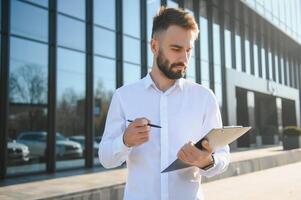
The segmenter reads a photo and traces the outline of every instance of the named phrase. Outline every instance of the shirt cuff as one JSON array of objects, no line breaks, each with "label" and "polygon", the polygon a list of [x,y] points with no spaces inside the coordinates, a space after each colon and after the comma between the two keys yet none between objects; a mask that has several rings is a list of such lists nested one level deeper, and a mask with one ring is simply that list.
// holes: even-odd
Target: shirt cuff
[{"label": "shirt cuff", "polygon": [[219,160],[215,155],[216,154],[212,154],[214,161],[214,162],[213,166],[206,170],[205,170],[201,168],[200,167],[201,174],[210,174],[210,172],[214,171],[216,167],[216,165],[217,167],[220,161]]},{"label": "shirt cuff", "polygon": [[114,148],[113,149],[115,155],[118,154],[129,153],[132,148],[130,147],[128,147],[124,144],[123,139],[123,135],[122,133],[119,137],[115,138],[113,145]]}]

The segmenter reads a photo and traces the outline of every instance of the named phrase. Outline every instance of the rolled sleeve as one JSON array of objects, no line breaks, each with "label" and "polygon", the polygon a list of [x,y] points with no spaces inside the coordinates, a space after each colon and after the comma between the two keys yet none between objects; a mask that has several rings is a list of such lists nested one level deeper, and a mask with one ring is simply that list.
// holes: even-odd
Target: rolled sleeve
[{"label": "rolled sleeve", "polygon": [[126,128],[126,121],[122,107],[120,102],[120,98],[118,94],[118,89],[113,96],[108,113],[103,136],[101,141],[99,145],[99,149],[98,154],[100,163],[106,168],[113,168],[119,166],[126,161],[131,149],[131,148],[127,147],[123,142],[123,135]]}]

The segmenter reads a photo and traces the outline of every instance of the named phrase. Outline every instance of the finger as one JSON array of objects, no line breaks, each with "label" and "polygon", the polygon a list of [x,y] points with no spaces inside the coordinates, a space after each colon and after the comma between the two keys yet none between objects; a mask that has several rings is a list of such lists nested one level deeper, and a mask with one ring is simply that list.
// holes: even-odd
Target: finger
[{"label": "finger", "polygon": [[147,133],[142,133],[144,134],[139,134],[139,139],[149,139],[149,134]]},{"label": "finger", "polygon": [[207,151],[211,153],[212,152],[212,148],[211,148],[207,139],[204,139],[202,142],[202,147]]},{"label": "finger", "polygon": [[135,119],[134,123],[135,121],[135,126],[145,126],[149,123],[147,118],[139,118]]},{"label": "finger", "polygon": [[137,132],[140,133],[146,132],[150,132],[151,128],[150,126],[137,126],[139,127],[135,127]]}]

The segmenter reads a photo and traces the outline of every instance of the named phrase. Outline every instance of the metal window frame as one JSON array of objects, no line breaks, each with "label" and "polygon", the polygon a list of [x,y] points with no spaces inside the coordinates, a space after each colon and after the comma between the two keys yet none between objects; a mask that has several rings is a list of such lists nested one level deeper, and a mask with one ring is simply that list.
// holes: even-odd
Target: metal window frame
[{"label": "metal window frame", "polygon": [[94,136],[94,127],[93,123],[94,113],[93,114],[94,106],[94,90],[93,92],[94,86],[94,77],[93,48],[93,23],[94,25],[93,18],[93,0],[86,0],[86,90],[85,113],[85,134],[86,132],[85,139],[85,168],[92,168],[94,164],[93,160],[94,156],[94,150],[93,146]]},{"label": "metal window frame", "polygon": [[48,27],[49,25],[48,31],[49,31],[48,35],[49,39],[48,54],[48,120],[48,133],[47,135],[46,168],[47,173],[56,173],[56,151],[55,144],[56,140],[55,136],[56,132],[56,93],[57,89],[56,85],[57,77],[57,61],[56,63],[57,57],[57,0],[52,0],[54,1],[49,1],[49,19],[48,17],[49,22]]},{"label": "metal window frame", "polygon": [[0,157],[0,180],[5,178],[7,174],[7,151],[8,129],[9,97],[9,62],[10,42],[9,38],[10,30],[10,13],[11,1],[1,1],[2,5],[1,28],[1,60],[0,83],[0,142],[0,151],[2,155]]}]

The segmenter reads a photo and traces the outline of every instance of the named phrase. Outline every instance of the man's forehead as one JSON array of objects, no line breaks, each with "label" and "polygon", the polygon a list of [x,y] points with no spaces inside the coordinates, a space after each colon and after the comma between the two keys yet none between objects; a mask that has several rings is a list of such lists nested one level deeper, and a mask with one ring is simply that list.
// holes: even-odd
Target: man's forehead
[{"label": "man's forehead", "polygon": [[188,48],[192,48],[195,40],[194,33],[192,30],[188,30],[178,26],[170,26],[163,35],[164,35],[163,38],[164,42],[166,42],[168,46],[173,45],[173,46],[175,45],[181,47]]}]

